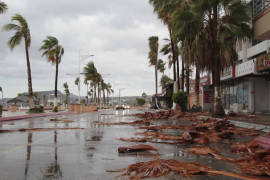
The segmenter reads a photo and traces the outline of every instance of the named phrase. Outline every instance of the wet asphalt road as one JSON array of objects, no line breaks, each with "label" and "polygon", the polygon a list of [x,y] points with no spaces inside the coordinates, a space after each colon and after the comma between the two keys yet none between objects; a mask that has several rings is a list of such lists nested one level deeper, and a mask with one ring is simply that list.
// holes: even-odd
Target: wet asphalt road
[{"label": "wet asphalt road", "polygon": [[[41,132],[22,132],[0,133],[0,180],[20,180],[24,179],[35,180],[43,179],[47,180],[52,179],[77,180],[97,180],[112,179],[120,173],[105,173],[106,170],[125,168],[130,164],[142,161],[154,160],[156,154],[149,152],[128,154],[122,155],[118,154],[117,149],[119,146],[132,145],[135,143],[123,142],[116,139],[123,137],[127,138],[134,137],[136,132],[142,132],[142,130],[137,129],[132,126],[125,125],[113,126],[101,126],[92,122],[98,120],[109,122],[129,121],[133,121],[137,118],[125,115],[135,113],[137,111],[121,111],[105,110],[99,112],[76,115],[63,115],[55,117],[48,117],[22,120],[11,122],[4,122],[0,124],[0,128],[5,129],[34,128],[63,127],[77,127],[86,128],[83,130],[57,130]],[[236,168],[231,164],[208,157],[201,157],[186,153],[182,148],[171,145],[155,144],[149,143],[159,149],[162,158],[167,159],[176,159],[182,161],[197,161],[213,167],[218,170],[228,170],[232,171]],[[229,180],[235,178],[231,178],[220,176],[196,176],[191,179],[196,179]],[[51,118],[70,120],[74,120],[74,123],[59,123],[50,121]],[[157,179],[187,179],[182,177],[163,177]],[[227,145],[219,145],[219,148],[226,149]],[[178,132],[167,132],[170,133],[180,133]],[[122,180],[128,178],[118,178]],[[160,123],[169,123],[160,121]]]}]

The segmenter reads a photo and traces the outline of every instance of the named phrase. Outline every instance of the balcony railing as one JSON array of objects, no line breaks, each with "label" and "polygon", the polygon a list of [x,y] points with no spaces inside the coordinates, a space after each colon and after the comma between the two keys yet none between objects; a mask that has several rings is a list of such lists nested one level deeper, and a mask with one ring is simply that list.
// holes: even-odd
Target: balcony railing
[{"label": "balcony railing", "polygon": [[270,7],[270,0],[253,0],[253,18],[256,18],[258,15],[259,14],[265,10],[266,9]]}]

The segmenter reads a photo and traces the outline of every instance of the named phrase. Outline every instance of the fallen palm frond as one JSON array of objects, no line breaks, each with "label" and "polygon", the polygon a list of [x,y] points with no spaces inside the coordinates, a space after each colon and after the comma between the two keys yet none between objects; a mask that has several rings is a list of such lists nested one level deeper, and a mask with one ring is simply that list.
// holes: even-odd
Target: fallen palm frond
[{"label": "fallen palm frond", "polygon": [[149,122],[142,120],[136,120],[138,121],[126,122],[113,122],[115,123],[111,122],[108,122],[94,121],[95,124],[104,125],[109,125],[107,126],[114,125],[134,125],[141,124],[145,124],[149,123]]},{"label": "fallen palm frond", "polygon": [[[147,178],[154,178],[171,175],[180,175],[186,177],[190,177],[194,175],[205,174],[209,174],[222,175],[230,177],[233,177],[245,180],[258,180],[261,178],[256,178],[245,176],[240,175],[224,171],[220,171],[212,170],[212,168],[208,166],[206,166],[196,162],[182,162],[175,160],[171,160],[161,159],[160,160],[158,156],[156,159],[151,161],[145,162],[141,162],[129,165],[126,169],[122,169],[124,173],[117,177],[125,176],[129,176],[127,177],[131,180],[135,180]],[[119,172],[119,170],[113,171],[111,170],[107,172]]]},{"label": "fallen palm frond", "polygon": [[72,120],[68,120],[54,119],[50,119],[50,121],[62,123],[71,123],[75,121]]},{"label": "fallen palm frond", "polygon": [[152,138],[119,138],[119,140],[129,142],[147,142],[152,141]]},{"label": "fallen palm frond", "polygon": [[149,136],[157,139],[166,140],[180,140],[184,139],[180,136],[176,136],[164,134],[157,132],[146,132],[148,131],[144,132],[136,133],[136,135],[138,135]]},{"label": "fallen palm frond", "polygon": [[154,147],[149,145],[140,144],[138,145],[123,147],[119,147],[118,150],[119,153],[125,153],[134,152],[149,151],[154,151],[158,152],[158,149]]},{"label": "fallen palm frond", "polygon": [[264,149],[256,151],[256,153],[250,154],[247,156],[241,159],[235,161],[236,164],[239,165],[243,173],[260,176],[270,176],[270,158],[269,160],[270,153],[270,149]]},{"label": "fallen palm frond", "polygon": [[219,153],[220,151],[216,149],[210,147],[194,146],[196,147],[189,148],[186,150],[190,153],[192,153],[198,155],[211,155],[215,158],[221,160],[229,161],[231,162],[236,160],[228,158],[227,158],[220,155]]}]

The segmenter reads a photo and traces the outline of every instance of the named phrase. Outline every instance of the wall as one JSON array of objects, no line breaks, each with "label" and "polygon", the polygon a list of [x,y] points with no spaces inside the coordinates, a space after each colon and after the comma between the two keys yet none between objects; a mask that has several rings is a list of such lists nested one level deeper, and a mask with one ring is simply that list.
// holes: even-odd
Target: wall
[{"label": "wall", "polygon": [[255,111],[257,112],[261,112],[270,111],[269,104],[269,81],[267,81],[262,78],[256,78],[255,81]]},{"label": "wall", "polygon": [[270,8],[268,8],[257,17],[255,18],[253,26],[254,26],[254,31],[255,39],[261,40],[270,39]]}]

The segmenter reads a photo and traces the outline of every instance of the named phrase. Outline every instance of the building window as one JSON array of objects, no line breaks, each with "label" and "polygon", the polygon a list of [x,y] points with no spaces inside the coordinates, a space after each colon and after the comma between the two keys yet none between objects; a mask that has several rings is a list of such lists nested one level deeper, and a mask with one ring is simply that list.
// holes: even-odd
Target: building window
[{"label": "building window", "polygon": [[253,0],[253,18],[255,18],[258,14],[262,12],[269,7],[270,7],[270,0]]}]

